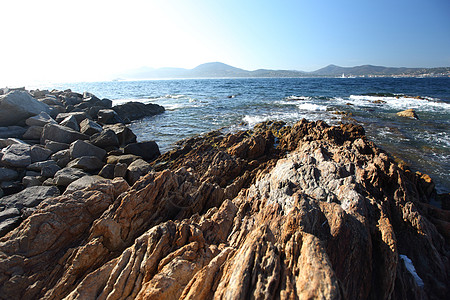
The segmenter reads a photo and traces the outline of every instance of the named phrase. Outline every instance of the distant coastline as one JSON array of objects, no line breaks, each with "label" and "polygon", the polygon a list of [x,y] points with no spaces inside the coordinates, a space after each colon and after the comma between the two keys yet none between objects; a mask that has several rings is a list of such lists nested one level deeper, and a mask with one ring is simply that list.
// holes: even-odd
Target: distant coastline
[{"label": "distant coastline", "polygon": [[385,67],[384,66],[364,65],[352,67],[343,67],[334,65],[330,65],[315,71],[309,72],[293,70],[281,70],[261,69],[250,71],[235,67],[219,62],[210,62],[198,66],[192,69],[176,68],[154,68],[144,67],[119,74],[118,77],[122,80],[164,79],[205,78],[286,78],[290,77],[295,78],[309,77],[344,78],[355,78],[360,77],[364,78],[377,77],[414,77],[418,78],[435,77],[450,77],[450,67],[426,68]]}]

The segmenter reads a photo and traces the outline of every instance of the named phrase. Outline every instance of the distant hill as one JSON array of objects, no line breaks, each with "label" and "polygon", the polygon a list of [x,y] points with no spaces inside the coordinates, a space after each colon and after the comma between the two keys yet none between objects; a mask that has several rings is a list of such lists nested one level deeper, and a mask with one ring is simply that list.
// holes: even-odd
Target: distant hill
[{"label": "distant hill", "polygon": [[144,67],[120,74],[118,77],[128,79],[144,79],[167,78],[204,78],[251,77],[336,77],[344,74],[348,76],[421,76],[425,75],[436,76],[450,76],[450,67],[434,68],[400,68],[366,65],[351,67],[343,67],[331,65],[312,72],[307,72],[292,70],[281,70],[259,69],[254,71],[250,71],[235,67],[219,62],[209,62],[198,66],[192,69],[174,68],[152,68]]}]

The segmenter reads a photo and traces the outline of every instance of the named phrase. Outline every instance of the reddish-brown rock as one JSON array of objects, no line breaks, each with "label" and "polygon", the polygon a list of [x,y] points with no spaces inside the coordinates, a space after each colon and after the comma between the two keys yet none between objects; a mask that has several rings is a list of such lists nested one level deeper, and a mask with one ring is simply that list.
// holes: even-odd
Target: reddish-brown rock
[{"label": "reddish-brown rock", "polygon": [[278,122],[258,124],[253,130],[225,135],[215,132],[183,141],[178,148],[162,155],[151,164],[154,170],[130,187],[121,179],[97,183],[88,189],[46,200],[16,229],[0,239],[0,294],[2,298],[83,299],[279,299],[444,299],[449,293],[449,275],[448,214],[428,204],[435,193],[427,177],[399,167],[381,150],[365,139],[362,127],[353,125],[329,126],[323,122],[308,122],[303,120],[291,127]]}]

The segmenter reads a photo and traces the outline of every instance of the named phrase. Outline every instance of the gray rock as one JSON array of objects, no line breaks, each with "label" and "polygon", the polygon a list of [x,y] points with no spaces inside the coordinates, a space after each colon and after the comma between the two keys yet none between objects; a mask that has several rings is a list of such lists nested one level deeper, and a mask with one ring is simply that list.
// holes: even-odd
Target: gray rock
[{"label": "gray rock", "polygon": [[14,180],[18,178],[19,174],[16,170],[0,167],[0,181],[10,181]]},{"label": "gray rock", "polygon": [[74,116],[77,121],[78,125],[79,124],[85,119],[89,117],[88,116],[85,112],[71,112],[69,113],[61,113],[56,116],[56,122],[60,123],[62,121],[69,116]]},{"label": "gray rock", "polygon": [[57,172],[54,177],[54,183],[59,186],[68,186],[69,184],[82,177],[88,175],[83,171],[79,169],[75,168],[64,168]]},{"label": "gray rock", "polygon": [[28,130],[26,128],[19,126],[10,126],[6,127],[0,127],[0,138],[4,139],[9,138],[22,138],[23,134]]},{"label": "gray rock", "polygon": [[71,160],[70,150],[68,149],[64,150],[62,150],[55,153],[51,156],[51,159],[55,161],[56,161],[57,165],[63,168],[64,167],[68,164]]},{"label": "gray rock", "polygon": [[85,156],[95,156],[102,160],[106,154],[105,150],[86,142],[80,140],[73,142],[70,146],[69,150],[70,152],[70,156],[73,158],[77,158]]},{"label": "gray rock", "polygon": [[25,176],[22,180],[22,185],[23,183],[24,187],[41,186],[42,184],[43,183],[39,180],[40,176]]},{"label": "gray rock", "polygon": [[104,124],[108,124],[125,123],[113,109],[100,109],[97,114],[98,122]]},{"label": "gray rock", "polygon": [[41,174],[40,172],[36,171],[27,170],[25,174],[25,176],[40,176]]},{"label": "gray rock", "polygon": [[55,187],[33,186],[34,187],[29,187],[16,194],[8,196],[3,197],[2,200],[6,207],[14,207],[20,209],[24,207],[32,207],[36,206],[41,202],[46,199],[50,197],[54,197],[60,195],[59,189]]},{"label": "gray rock", "polygon": [[52,151],[40,145],[33,145],[30,150],[31,160],[32,163],[43,161],[45,161],[52,155]]},{"label": "gray rock", "polygon": [[91,136],[90,141],[93,145],[103,148],[117,147],[119,146],[119,142],[118,138],[116,134],[113,130],[107,129],[109,130],[103,130],[102,132],[95,134]]},{"label": "gray rock", "polygon": [[54,96],[52,95],[48,95],[48,96],[44,98],[39,100],[39,101],[48,105],[50,105],[63,106],[63,105],[62,101],[61,101]]},{"label": "gray rock", "polygon": [[40,126],[42,127],[49,123],[53,124],[57,124],[55,120],[47,113],[46,112],[42,112],[37,115],[29,118],[25,121],[26,125],[31,126]]},{"label": "gray rock", "polygon": [[17,193],[23,190],[24,187],[23,186],[21,182],[22,181],[5,181],[0,183],[0,187],[3,191],[5,196]]},{"label": "gray rock", "polygon": [[71,116],[68,116],[63,120],[60,122],[60,125],[68,127],[76,131],[80,131],[80,127],[74,115],[69,115]]},{"label": "gray rock", "polygon": [[136,141],[136,136],[126,125],[118,123],[119,124],[110,125],[106,125],[104,126],[104,130],[110,129],[114,131],[118,137],[119,143],[122,147],[130,143],[135,143]]},{"label": "gray rock", "polygon": [[114,173],[115,165],[113,164],[106,164],[100,171],[98,174],[98,175],[108,179],[113,179],[114,177]]},{"label": "gray rock", "polygon": [[149,161],[154,159],[158,157],[160,154],[159,148],[155,141],[149,141],[148,142],[134,143],[128,144],[124,149],[124,153],[127,154],[133,154],[142,157],[144,160]]},{"label": "gray rock", "polygon": [[18,217],[13,217],[0,222],[0,237],[4,236],[5,235],[12,230],[19,226],[22,220],[20,216],[16,216]]},{"label": "gray rock", "polygon": [[42,103],[35,99],[28,93],[24,91],[14,91],[6,95],[0,96],[0,126],[5,126],[16,125],[20,123],[24,123],[26,119],[32,116],[37,115],[43,111],[49,113],[50,109],[47,104]]},{"label": "gray rock", "polygon": [[3,190],[0,188],[0,198],[2,198],[4,194]]},{"label": "gray rock", "polygon": [[23,135],[23,139],[30,140],[40,140],[42,134],[43,128],[44,127],[36,126],[30,126],[27,130]]},{"label": "gray rock", "polygon": [[64,193],[66,195],[74,192],[78,190],[81,190],[90,186],[95,183],[108,180],[100,176],[96,175],[91,176],[87,175],[80,178],[68,185]]},{"label": "gray rock", "polygon": [[132,185],[142,176],[145,175],[152,170],[152,168],[149,163],[148,163],[142,159],[137,159],[128,166],[127,171],[127,180],[131,186]]},{"label": "gray rock", "polygon": [[7,219],[14,217],[20,216],[20,212],[17,208],[11,207],[13,208],[9,208],[2,211],[0,211],[0,222],[2,222],[6,220]]},{"label": "gray rock", "polygon": [[43,98],[50,92],[47,90],[43,90],[35,89],[37,90],[30,91],[31,95],[35,98],[38,99]]},{"label": "gray rock", "polygon": [[78,158],[77,158],[71,161],[67,164],[67,167],[72,167],[81,169],[85,171],[91,171],[100,170],[104,165],[104,164],[98,157],[94,156],[86,156]]},{"label": "gray rock", "polygon": [[45,141],[45,147],[50,150],[52,151],[52,153],[58,152],[58,151],[67,149],[71,146],[69,144],[57,142],[51,141],[46,140],[48,141]]},{"label": "gray rock", "polygon": [[57,165],[56,161],[52,160],[45,160],[47,161],[42,161],[33,163],[28,166],[27,169],[28,170],[32,171],[41,172],[42,168],[46,166],[53,165]]},{"label": "gray rock", "polygon": [[4,156],[0,159],[2,164],[8,167],[20,168],[24,168],[31,164],[31,159],[30,146],[26,144],[14,144],[7,147],[2,150]]},{"label": "gray rock", "polygon": [[74,130],[70,128],[56,124],[48,124],[44,126],[44,127],[41,139],[41,142],[48,140],[63,143],[69,144],[77,140],[84,140],[89,139],[89,136],[85,135]]},{"label": "gray rock", "polygon": [[128,123],[134,120],[136,120],[147,116],[151,116],[162,113],[165,111],[164,107],[156,104],[150,103],[151,104],[146,104],[139,102],[129,102],[124,104],[113,107],[113,109],[124,121]]},{"label": "gray rock", "polygon": [[102,126],[92,120],[86,119],[80,123],[80,132],[87,135],[91,136],[97,133],[103,132],[101,131],[103,130]]},{"label": "gray rock", "polygon": [[135,155],[129,154],[125,155],[112,155],[108,156],[107,161],[108,164],[111,164],[124,163],[127,165],[129,165],[134,161],[140,158],[140,157]]},{"label": "gray rock", "polygon": [[114,168],[114,178],[119,177],[125,178],[127,172],[127,168],[128,168],[127,164],[123,163],[117,163]]},{"label": "gray rock", "polygon": [[13,144],[28,144],[23,141],[19,139],[13,138],[8,138],[6,139],[0,139],[0,149],[2,149]]},{"label": "gray rock", "polygon": [[55,163],[56,164],[52,164],[42,167],[40,175],[47,178],[54,177],[56,173],[60,170],[62,169]]}]

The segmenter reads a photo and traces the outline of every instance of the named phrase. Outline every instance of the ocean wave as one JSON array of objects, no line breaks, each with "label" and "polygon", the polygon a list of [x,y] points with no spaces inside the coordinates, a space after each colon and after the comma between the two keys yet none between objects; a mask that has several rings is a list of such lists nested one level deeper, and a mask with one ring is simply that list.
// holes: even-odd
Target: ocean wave
[{"label": "ocean wave", "polygon": [[[385,105],[391,108],[396,109],[407,109],[412,108],[426,110],[450,110],[450,103],[442,102],[437,99],[429,97],[418,97],[416,98],[402,95],[394,96],[385,96],[363,95],[351,95],[347,102],[357,106],[364,106]],[[336,97],[335,100],[341,100]],[[346,100],[341,98],[342,100]]]},{"label": "ocean wave", "polygon": [[307,96],[298,96],[293,95],[289,96],[285,98],[284,99],[288,101],[297,101],[312,100],[312,98]]},{"label": "ocean wave", "polygon": [[315,111],[325,111],[327,110],[327,106],[310,103],[301,103],[303,104],[298,104],[297,106],[300,110]]}]

